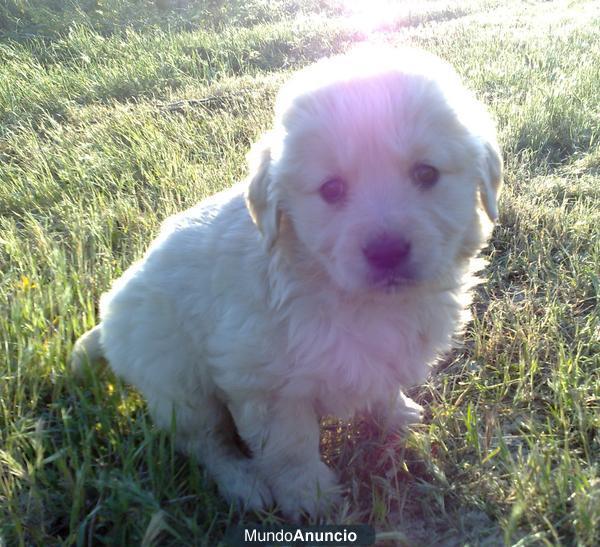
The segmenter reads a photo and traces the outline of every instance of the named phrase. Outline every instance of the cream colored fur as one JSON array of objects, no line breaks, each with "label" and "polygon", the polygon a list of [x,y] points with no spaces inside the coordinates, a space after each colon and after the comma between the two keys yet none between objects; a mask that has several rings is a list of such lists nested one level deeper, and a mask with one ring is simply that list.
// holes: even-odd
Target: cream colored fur
[{"label": "cream colored fur", "polygon": [[[502,169],[494,127],[484,107],[463,86],[452,69],[441,60],[418,50],[363,49],[322,61],[297,73],[279,93],[273,127],[251,151],[249,179],[168,220],[142,260],[133,265],[101,299],[100,324],[75,345],[73,367],[104,355],[115,372],[140,390],[158,427],[169,428],[175,414],[178,446],[201,460],[226,499],[257,509],[276,502],[286,515],[296,519],[302,511],[318,515],[340,496],[336,475],[319,456],[319,417],[327,414],[347,418],[360,411],[384,414],[399,427],[420,420],[420,407],[401,392],[425,379],[437,358],[447,350],[466,319],[477,254],[486,241],[495,218]],[[362,250],[367,239],[383,232],[402,234],[411,243],[410,278],[384,286],[373,282]],[[342,177],[347,185],[347,196],[341,204],[328,204],[319,194],[320,185],[330,177]],[[430,188],[419,187],[410,176],[416,163],[433,164],[440,172],[440,180]],[[251,458],[241,452],[234,441],[236,430],[251,451]]]}]

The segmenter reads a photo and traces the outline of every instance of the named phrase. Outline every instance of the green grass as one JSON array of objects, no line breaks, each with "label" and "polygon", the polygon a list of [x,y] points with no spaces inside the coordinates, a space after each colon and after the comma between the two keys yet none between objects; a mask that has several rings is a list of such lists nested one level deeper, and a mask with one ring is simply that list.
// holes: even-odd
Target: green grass
[{"label": "green grass", "polygon": [[[117,0],[78,1],[6,0],[0,3],[0,526],[0,545],[108,544],[113,545],[215,545],[232,522],[276,522],[278,514],[239,516],[224,503],[198,463],[175,453],[169,435],[156,430],[147,417],[143,400],[105,369],[78,384],[66,364],[74,339],[95,324],[98,297],[145,248],[163,219],[243,177],[246,149],[269,124],[276,90],[293,69],[370,37],[368,30],[352,27],[342,2],[286,0],[241,2]],[[600,326],[598,310],[600,247],[600,9],[596,1],[548,2],[426,2],[372,30],[370,40],[420,45],[450,60],[497,118],[507,170],[499,223],[487,253],[490,260],[463,346],[451,354],[428,383],[411,394],[427,408],[426,421],[403,439],[383,438],[366,423],[324,422],[322,447],[325,458],[339,471],[350,494],[331,522],[373,524],[383,545],[600,545]]]}]

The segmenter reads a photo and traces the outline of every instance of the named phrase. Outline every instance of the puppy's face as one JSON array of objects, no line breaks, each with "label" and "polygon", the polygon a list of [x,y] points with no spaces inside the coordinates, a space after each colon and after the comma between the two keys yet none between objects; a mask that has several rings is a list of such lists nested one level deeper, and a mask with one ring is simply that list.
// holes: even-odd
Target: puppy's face
[{"label": "puppy's face", "polygon": [[415,55],[420,62],[406,65],[387,58],[382,67],[370,66],[371,59],[333,58],[300,73],[280,94],[276,122],[264,160],[262,182],[253,181],[249,194],[250,206],[256,217],[271,215],[271,226],[257,218],[264,234],[276,241],[279,218],[284,215],[309,259],[315,261],[338,287],[348,292],[398,290],[405,286],[442,280],[464,254],[473,254],[482,242],[478,211],[481,203],[493,219],[501,166],[486,111],[465,91],[448,67],[434,58],[409,50],[395,55]]}]

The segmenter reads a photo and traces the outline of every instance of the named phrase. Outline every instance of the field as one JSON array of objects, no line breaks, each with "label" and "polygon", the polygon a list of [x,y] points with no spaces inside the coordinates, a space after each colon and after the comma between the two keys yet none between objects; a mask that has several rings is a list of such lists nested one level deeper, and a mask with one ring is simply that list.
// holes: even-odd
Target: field
[{"label": "field", "polygon": [[410,392],[426,409],[426,420],[403,438],[385,438],[367,423],[323,423],[323,456],[340,472],[349,495],[329,521],[333,523],[371,523],[378,533],[378,545],[572,545],[600,545],[600,90],[600,3],[592,1],[538,1],[398,2],[380,19],[374,9],[383,3],[333,0],[197,0],[3,0],[0,11],[0,545],[218,545],[227,526],[239,522],[280,522],[279,513],[239,515],[223,502],[197,462],[175,453],[169,435],[156,430],[147,416],[142,398],[102,368],[81,383],[72,378],[66,363],[75,338],[95,324],[99,296],[132,261],[141,256],[162,219],[243,178],[248,147],[269,125],[276,90],[294,69],[365,40],[422,46],[452,62],[471,88],[488,104],[498,124],[505,165],[505,187],[500,204],[500,222],[485,253],[489,260],[463,345],[447,357],[427,384]]}]

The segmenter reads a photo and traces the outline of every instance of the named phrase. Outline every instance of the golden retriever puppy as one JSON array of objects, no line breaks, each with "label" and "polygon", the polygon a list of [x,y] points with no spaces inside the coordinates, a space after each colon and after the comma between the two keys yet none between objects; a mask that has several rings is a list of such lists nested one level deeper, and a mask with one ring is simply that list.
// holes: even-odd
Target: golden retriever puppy
[{"label": "golden retriever puppy", "polygon": [[[418,49],[361,49],[321,61],[297,73],[279,92],[272,128],[251,151],[249,179],[168,220],[142,260],[133,265],[100,300],[100,323],[76,343],[72,360],[74,368],[104,356],[115,372],[142,392],[157,426],[169,429],[175,415],[177,447],[199,458],[226,499],[256,510],[276,502],[286,516],[319,515],[340,496],[336,475],[319,457],[319,417],[326,415],[348,418],[359,412],[373,412],[399,427],[419,420],[421,408],[401,391],[424,380],[439,355],[450,348],[453,336],[465,322],[478,251],[484,246],[496,216],[502,168],[493,122],[484,107],[465,89],[450,65]],[[240,451],[238,434],[250,450]]]}]

